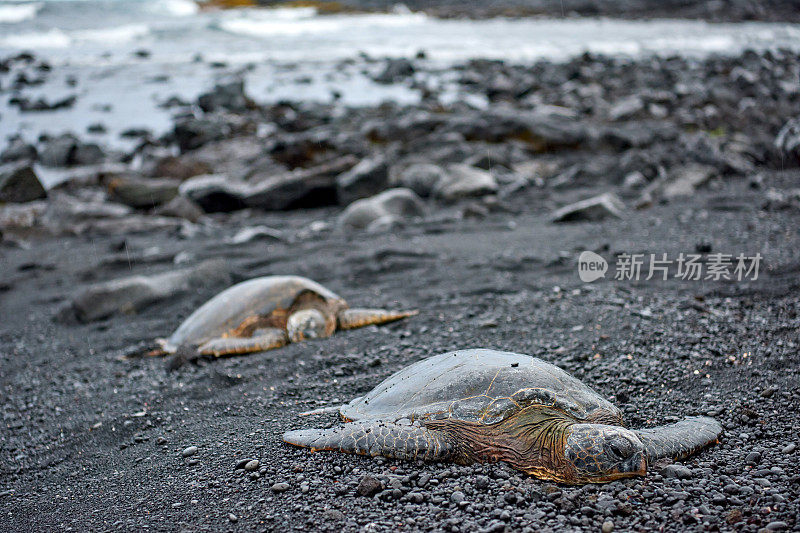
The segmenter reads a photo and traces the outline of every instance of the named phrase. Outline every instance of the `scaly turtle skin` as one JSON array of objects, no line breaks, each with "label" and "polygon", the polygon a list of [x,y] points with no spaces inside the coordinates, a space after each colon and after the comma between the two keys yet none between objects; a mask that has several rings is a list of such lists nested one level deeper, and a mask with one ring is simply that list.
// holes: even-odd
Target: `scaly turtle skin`
[{"label": "scaly turtle skin", "polygon": [[168,339],[159,339],[160,349],[153,351],[151,355],[179,353],[193,357],[204,355],[218,356],[256,352],[281,347],[289,343],[312,338],[326,338],[339,329],[351,329],[373,324],[382,324],[415,315],[417,311],[395,312],[378,309],[350,309],[344,299],[323,286],[307,278],[296,276],[267,276],[249,280],[235,285],[216,295],[190,315]]},{"label": "scaly turtle skin", "polygon": [[[335,450],[366,455],[413,460],[417,459],[451,461],[462,464],[501,460],[526,473],[542,478],[570,484],[604,482],[645,474],[648,463],[664,457],[680,459],[716,441],[722,429],[716,420],[704,417],[688,418],[675,424],[651,429],[631,430],[623,426],[621,412],[592,389],[554,365],[527,355],[483,349],[473,349],[440,354],[413,364],[389,377],[366,395],[338,408],[346,423],[336,428],[289,431],[283,435],[284,442],[317,450]],[[317,414],[328,409],[304,413]]]}]

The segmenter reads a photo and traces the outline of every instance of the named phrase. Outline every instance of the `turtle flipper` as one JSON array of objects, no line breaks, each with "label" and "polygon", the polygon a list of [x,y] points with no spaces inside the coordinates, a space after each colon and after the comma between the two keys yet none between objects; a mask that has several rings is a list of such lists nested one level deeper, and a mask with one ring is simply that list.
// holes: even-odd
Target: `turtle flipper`
[{"label": "turtle flipper", "polygon": [[376,420],[366,420],[347,423],[337,427],[328,429],[314,429],[289,431],[283,435],[283,441],[297,446],[310,448],[314,451],[323,450],[335,450],[362,455],[377,456],[409,460],[446,460],[455,458],[456,448],[445,433],[434,430],[430,430],[420,426],[404,425]]},{"label": "turtle flipper", "polygon": [[284,346],[290,342],[284,330],[279,328],[266,328],[256,331],[254,336],[250,337],[223,337],[210,340],[200,346],[197,350],[198,355],[212,355],[217,357],[226,355],[243,354],[264,351]]},{"label": "turtle flipper", "polygon": [[344,330],[349,329],[353,329],[373,324],[378,325],[388,323],[419,314],[417,310],[409,311],[391,311],[380,309],[353,308],[340,311],[338,315],[338,328]]},{"label": "turtle flipper", "polygon": [[647,461],[650,464],[661,458],[682,459],[710,444],[715,443],[722,432],[722,425],[716,420],[709,417],[690,417],[676,423],[649,429],[636,430],[635,432],[645,446]]}]

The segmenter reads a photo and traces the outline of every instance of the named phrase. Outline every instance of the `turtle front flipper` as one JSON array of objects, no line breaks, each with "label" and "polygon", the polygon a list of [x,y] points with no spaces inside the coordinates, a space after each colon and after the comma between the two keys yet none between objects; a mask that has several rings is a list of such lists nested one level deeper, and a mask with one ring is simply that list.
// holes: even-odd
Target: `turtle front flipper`
[{"label": "turtle front flipper", "polygon": [[288,344],[289,340],[285,331],[279,328],[264,328],[256,331],[253,337],[223,337],[210,340],[201,345],[197,350],[198,355],[212,355],[216,357],[227,355],[253,353],[278,348]]},{"label": "turtle front flipper", "polygon": [[648,465],[662,458],[681,459],[689,456],[708,445],[715,443],[722,432],[722,425],[716,420],[709,417],[690,417],[676,423],[649,429],[645,429],[634,431],[644,444]]},{"label": "turtle front flipper", "polygon": [[456,448],[445,433],[412,425],[404,425],[376,420],[365,420],[347,423],[330,429],[314,429],[289,431],[283,435],[283,441],[297,446],[310,448],[314,451],[323,450],[335,450],[362,455],[379,456],[398,459],[413,460],[419,459],[428,461],[441,460],[454,460],[456,455]]},{"label": "turtle front flipper", "polygon": [[373,309],[355,308],[342,310],[338,314],[338,328],[342,330],[359,328],[369,325],[379,325],[399,320],[405,318],[417,315],[418,310],[406,311],[392,311],[381,309]]}]

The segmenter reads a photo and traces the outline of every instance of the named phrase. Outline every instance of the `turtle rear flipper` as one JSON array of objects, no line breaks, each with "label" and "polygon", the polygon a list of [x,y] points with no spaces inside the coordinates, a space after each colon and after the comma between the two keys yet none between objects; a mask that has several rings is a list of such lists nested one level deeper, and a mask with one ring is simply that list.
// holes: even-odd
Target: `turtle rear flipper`
[{"label": "turtle rear flipper", "polygon": [[362,455],[377,456],[409,460],[446,460],[455,458],[456,448],[445,433],[417,426],[372,420],[367,420],[347,423],[331,429],[313,429],[289,431],[283,435],[283,441],[297,446],[310,448],[314,451],[325,450],[335,450]]},{"label": "turtle rear flipper", "polygon": [[278,328],[264,328],[256,331],[252,337],[223,337],[210,340],[201,345],[197,350],[198,354],[203,355],[212,355],[216,357],[227,355],[253,353],[278,348],[290,343],[285,330]]},{"label": "turtle rear flipper", "polygon": [[685,458],[708,445],[716,442],[722,431],[722,425],[716,420],[709,417],[690,417],[676,423],[649,429],[645,429],[634,431],[645,446],[648,465],[662,458],[680,459]]},{"label": "turtle rear flipper", "polygon": [[359,328],[369,325],[379,325],[395,321],[419,314],[417,310],[407,311],[392,311],[381,309],[352,308],[340,311],[338,315],[338,327],[343,330]]}]

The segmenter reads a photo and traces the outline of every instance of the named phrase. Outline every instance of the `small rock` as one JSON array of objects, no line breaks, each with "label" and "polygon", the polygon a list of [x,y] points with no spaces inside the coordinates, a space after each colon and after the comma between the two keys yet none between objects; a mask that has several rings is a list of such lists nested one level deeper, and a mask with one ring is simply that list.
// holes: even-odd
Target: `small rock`
[{"label": "small rock", "polygon": [[782,451],[783,454],[789,454],[793,453],[796,449],[797,447],[795,443],[790,443],[783,448]]},{"label": "small rock", "polygon": [[180,181],[168,178],[144,178],[127,176],[114,178],[108,183],[108,191],[111,199],[135,208],[149,208],[165,204],[177,196]]},{"label": "small rock", "polygon": [[351,230],[376,229],[380,226],[385,226],[404,220],[424,216],[424,206],[420,198],[412,190],[401,188],[388,190],[373,197],[359,200],[350,205],[338,218],[338,225],[342,228]]},{"label": "small rock", "polygon": [[386,84],[396,83],[414,74],[415,70],[413,63],[409,60],[405,58],[400,58],[396,59],[388,59],[383,72],[374,78],[375,82]]},{"label": "small rock", "polygon": [[232,244],[241,244],[259,240],[281,241],[283,238],[281,231],[262,225],[243,228],[232,237],[229,242]]},{"label": "small rock", "polygon": [[497,182],[491,173],[477,168],[462,164],[451,164],[446,167],[446,172],[433,189],[434,195],[446,201],[454,201],[465,198],[476,197],[496,193],[498,189]]},{"label": "small rock", "polygon": [[762,457],[760,453],[756,451],[752,451],[754,452],[751,452],[746,456],[745,461],[747,464],[756,465],[761,461]]},{"label": "small rock", "polygon": [[32,161],[36,159],[37,155],[37,149],[32,145],[27,143],[19,137],[11,141],[8,146],[0,155],[0,163],[5,163],[21,161]]},{"label": "small rock", "polygon": [[445,180],[446,176],[446,172],[441,166],[425,163],[411,164],[392,178],[392,184],[396,186],[408,188],[412,190],[422,197],[430,197],[439,183]]},{"label": "small rock", "polygon": [[670,464],[665,467],[662,471],[662,475],[667,478],[688,479],[692,477],[692,471],[685,466],[677,464]]},{"label": "small rock", "polygon": [[601,529],[602,533],[612,533],[614,529],[614,524],[612,521],[608,520],[603,522]]},{"label": "small rock", "polygon": [[231,523],[234,523],[238,522],[238,518],[235,514],[231,513],[229,513],[228,518]]},{"label": "small rock", "polygon": [[219,110],[225,110],[237,112],[243,112],[255,106],[253,102],[245,93],[243,80],[237,78],[217,84],[211,91],[201,94],[198,98],[198,104],[201,109],[206,112],[211,112]]},{"label": "small rock", "polygon": [[796,165],[800,164],[800,118],[795,118],[788,121],[779,132],[774,141],[775,148],[779,151],[781,157],[785,159],[785,162],[791,165]]},{"label": "small rock", "polygon": [[336,178],[337,196],[340,204],[347,205],[358,199],[370,197],[386,189],[388,185],[388,166],[384,157],[377,157],[370,159],[364,159],[352,168]]},{"label": "small rock", "polygon": [[610,217],[623,218],[624,216],[625,205],[617,196],[612,193],[605,193],[600,195],[565,206],[553,212],[550,218],[552,222],[564,222],[597,221]]},{"label": "small rock", "polygon": [[382,490],[382,485],[380,481],[371,475],[364,475],[360,480],[356,490],[359,495],[367,497],[373,496]]},{"label": "small rock", "polygon": [[454,491],[451,495],[450,497],[450,501],[454,503],[458,504],[465,500],[465,494],[461,491]]},{"label": "small rock", "polygon": [[288,491],[290,489],[290,485],[288,483],[284,482],[276,482],[278,483],[273,484],[271,488],[272,491],[276,493],[280,493]]},{"label": "small rock", "polygon": [[181,218],[193,223],[197,223],[204,214],[203,210],[193,201],[183,196],[177,196],[165,204],[156,207],[151,214],[166,217]]},{"label": "small rock", "polygon": [[184,457],[189,457],[195,455],[198,451],[198,447],[196,446],[189,446],[182,451],[181,454]]},{"label": "small rock", "polygon": [[783,521],[774,521],[767,524],[766,529],[769,531],[782,531],[788,528],[788,524]]},{"label": "small rock", "polygon": [[777,390],[777,388],[773,386],[769,386],[760,393],[760,396],[764,398],[768,398],[772,397]]},{"label": "small rock", "polygon": [[[260,461],[256,459],[254,459],[249,461],[244,465],[244,469],[247,471],[254,471],[258,469],[260,465]],[[274,486],[273,489],[274,491]]]},{"label": "small rock", "polygon": [[10,163],[6,165],[0,166],[0,202],[12,202],[16,203],[27,202],[47,197],[47,194],[44,188],[30,163],[20,162],[22,163]]}]

